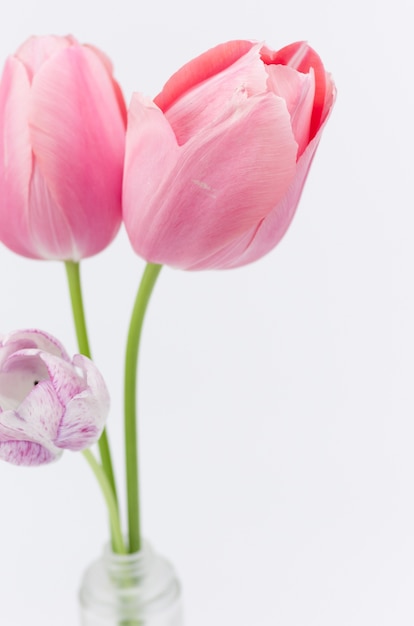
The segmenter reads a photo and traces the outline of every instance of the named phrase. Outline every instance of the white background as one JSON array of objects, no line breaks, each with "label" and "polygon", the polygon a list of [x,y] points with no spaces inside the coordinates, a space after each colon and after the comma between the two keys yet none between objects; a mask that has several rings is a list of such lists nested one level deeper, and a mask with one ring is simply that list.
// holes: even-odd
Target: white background
[{"label": "white background", "polygon": [[[144,333],[140,375],[140,424],[144,534],[177,567],[183,584],[187,626],[411,626],[414,622],[414,384],[413,118],[414,114],[412,28],[408,1],[296,0],[281,2],[254,0],[98,1],[2,0],[0,15],[0,63],[31,34],[69,33],[103,48],[112,59],[127,100],[135,89],[154,97],[171,73],[192,57],[219,42],[235,38],[265,40],[274,50],[298,39],[308,39],[335,77],[339,96],[317,154],[295,220],[283,241],[270,255],[247,268],[226,272],[187,273],[164,269],[156,287]],[[0,625],[76,626],[78,622],[76,594],[82,570],[100,551],[108,536],[104,503],[82,456],[66,452],[58,464],[32,469],[0,465]],[[123,231],[108,250],[83,264],[88,319],[94,356],[109,384],[113,401],[109,427],[120,484],[122,488],[122,371],[126,329],[143,262],[132,253]],[[0,247],[1,296],[0,331],[31,327],[44,328],[60,338],[72,354],[76,351],[63,265],[28,261]]]}]

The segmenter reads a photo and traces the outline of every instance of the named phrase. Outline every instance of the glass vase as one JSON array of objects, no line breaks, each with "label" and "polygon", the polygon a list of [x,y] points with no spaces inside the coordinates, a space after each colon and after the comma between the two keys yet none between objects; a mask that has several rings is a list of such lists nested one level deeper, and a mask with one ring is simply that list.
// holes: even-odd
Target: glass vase
[{"label": "glass vase", "polygon": [[145,542],[141,551],[133,554],[121,555],[113,553],[109,546],[105,547],[102,556],[88,567],[84,574],[79,595],[82,626],[183,626],[181,595],[181,587],[172,565],[153,550],[149,544]]}]

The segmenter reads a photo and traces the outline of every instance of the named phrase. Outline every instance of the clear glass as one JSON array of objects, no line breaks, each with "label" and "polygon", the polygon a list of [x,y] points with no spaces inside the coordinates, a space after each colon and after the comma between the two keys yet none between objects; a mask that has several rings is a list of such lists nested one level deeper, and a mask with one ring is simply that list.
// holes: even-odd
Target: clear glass
[{"label": "clear glass", "polygon": [[148,543],[144,543],[142,551],[134,554],[122,555],[114,554],[107,545],[102,556],[88,567],[83,578],[79,594],[82,626],[183,626],[181,594],[181,587],[172,565],[152,549]]}]

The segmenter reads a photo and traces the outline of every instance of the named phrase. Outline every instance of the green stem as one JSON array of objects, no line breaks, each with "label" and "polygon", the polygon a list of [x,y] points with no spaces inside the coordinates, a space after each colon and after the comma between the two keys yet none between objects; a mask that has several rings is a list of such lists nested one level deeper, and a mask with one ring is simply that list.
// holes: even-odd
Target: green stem
[{"label": "green stem", "polygon": [[111,527],[112,543],[114,551],[119,554],[126,554],[127,552],[124,541],[119,517],[118,506],[112,487],[105,472],[94,456],[90,449],[85,449],[82,453],[92,469],[99,483],[108,508]]},{"label": "green stem", "polygon": [[66,261],[65,264],[71,301],[74,323],[80,352],[91,359],[91,352],[88,339],[84,309],[80,273],[80,267],[78,262]]},{"label": "green stem", "polygon": [[154,286],[162,266],[148,263],[143,274],[136,298],[131,318],[127,342],[125,365],[125,440],[126,474],[128,517],[129,547],[130,553],[140,551],[141,545],[139,490],[137,444],[136,401],[137,370],[141,333],[144,319],[149,300]]},{"label": "green stem", "polygon": [[[83,302],[79,263],[70,261],[66,261],[65,264],[71,300],[72,309],[79,349],[82,354],[91,358],[91,352],[89,344]],[[115,502],[117,502],[117,493],[109,443],[107,436],[106,430],[104,429],[98,443],[103,470],[113,491]]]}]

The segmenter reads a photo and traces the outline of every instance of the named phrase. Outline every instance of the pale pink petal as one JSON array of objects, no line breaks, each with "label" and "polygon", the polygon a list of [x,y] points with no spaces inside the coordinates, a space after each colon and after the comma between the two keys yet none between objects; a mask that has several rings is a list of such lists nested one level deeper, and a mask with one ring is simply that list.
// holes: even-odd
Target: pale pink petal
[{"label": "pale pink petal", "polygon": [[50,35],[45,36],[32,36],[21,45],[16,52],[15,56],[24,64],[31,82],[33,76],[46,61],[57,52],[66,48],[76,42],[72,36],[65,37]]},{"label": "pale pink petal", "polygon": [[0,413],[0,442],[6,442],[10,440],[22,441],[29,440],[37,440],[41,437],[32,426],[31,424],[27,424],[25,419],[24,419],[13,410],[7,410]]},{"label": "pale pink petal", "polygon": [[71,228],[67,214],[56,202],[45,179],[40,170],[38,163],[34,159],[33,171],[29,187],[29,208],[26,219],[32,247],[40,258],[48,260],[59,259],[81,259],[82,251],[78,244],[78,238]]},{"label": "pale pink petal", "polygon": [[13,338],[6,342],[0,342],[0,368],[7,367],[7,362],[10,357],[16,352],[20,350],[26,349],[28,347],[32,348],[36,345],[32,342],[22,339],[17,338],[15,339]]},{"label": "pale pink petal", "polygon": [[0,372],[0,406],[3,410],[10,409],[17,409],[36,385],[41,381],[48,378],[48,374],[47,369],[38,355],[27,355],[24,350],[11,355],[4,364]]},{"label": "pale pink petal", "polygon": [[[56,215],[56,223],[53,227],[60,248],[64,248],[68,228],[76,237],[76,248],[70,257],[74,260],[94,254],[110,242],[120,225],[122,172],[125,132],[123,118],[113,86],[113,82],[95,52],[87,48],[73,45],[56,54],[40,68],[33,80],[29,119],[33,151],[40,173],[50,193],[48,204],[50,214],[57,206],[64,212],[65,220],[61,219],[62,213]],[[33,191],[33,202],[42,191],[39,184]]]},{"label": "pale pink petal", "polygon": [[55,437],[64,413],[64,407],[60,401],[55,391],[51,382],[47,380],[41,380],[38,384],[34,386],[18,408],[18,416],[26,423],[25,428],[27,434],[31,434],[33,440],[40,440],[44,443],[46,441],[52,442]]},{"label": "pale pink petal", "polygon": [[[179,158],[174,168],[163,172],[160,178],[152,177],[146,163],[151,151],[146,152],[142,141],[129,148],[134,151],[134,171],[129,173],[130,178],[137,176],[134,187],[142,192],[135,197],[128,191],[128,177],[124,190],[126,209],[125,222],[132,244],[137,252],[150,261],[185,268],[193,265],[195,259],[206,258],[241,236],[267,215],[284,195],[295,173],[297,145],[293,137],[289,116],[284,101],[270,93],[262,97],[240,98],[238,107],[231,103],[232,113],[217,125],[210,127],[180,148]],[[148,114],[158,115],[152,108]],[[141,129],[146,126],[141,120]],[[129,222],[133,218],[133,229]]]},{"label": "pale pink petal", "polygon": [[[39,423],[30,422],[34,414],[26,413],[24,417],[18,415],[13,411],[0,412],[0,458],[17,465],[37,465],[52,461],[60,456],[61,452],[50,440],[47,435],[47,429],[43,431],[38,429]],[[39,418],[39,411],[34,417]],[[49,403],[46,398],[46,405]]]},{"label": "pale pink petal", "polygon": [[319,55],[304,41],[292,43],[276,52],[272,52],[267,48],[262,48],[262,57],[265,63],[287,65],[302,73],[309,73],[312,67],[315,75],[315,93],[313,109],[310,127],[309,141],[314,138],[324,120],[323,116],[326,109],[326,104],[327,94],[332,86],[327,80],[327,75]]},{"label": "pale pink petal", "polygon": [[25,218],[28,208],[28,191],[32,170],[32,156],[28,123],[28,112],[30,100],[30,86],[26,71],[23,65],[14,58],[9,58],[6,62],[0,84],[0,125],[2,136],[0,159],[0,240],[12,250],[24,256],[35,257],[30,245],[27,222]]},{"label": "pale pink petal", "polygon": [[105,421],[109,412],[110,404],[110,399],[107,387],[102,375],[92,360],[81,354],[78,354],[73,357],[72,363],[74,367],[80,370],[82,377],[86,384],[87,388],[96,399],[100,409],[99,413],[100,415],[99,419],[103,422]]},{"label": "pale pink petal", "polygon": [[173,131],[159,108],[151,101],[138,94],[134,94],[128,112],[128,125],[127,129],[123,189],[123,218],[127,229],[131,237],[139,236],[143,223],[156,219],[153,209],[153,195],[163,184],[170,171],[175,167],[179,157],[179,149]]},{"label": "pale pink petal", "polygon": [[159,108],[165,112],[174,102],[177,99],[192,88],[206,80],[225,70],[251,49],[254,44],[253,42],[242,40],[236,40],[221,44],[209,50],[193,59],[182,67],[172,75],[163,88],[162,92],[155,98],[155,102]]},{"label": "pale pink petal", "polygon": [[235,93],[242,91],[249,97],[255,95],[266,93],[267,76],[264,65],[260,58],[260,52],[261,44],[256,44],[245,54],[238,59],[223,72],[217,73],[208,80],[198,84],[181,95],[178,101],[170,105],[165,114],[174,132],[179,145],[184,144],[198,132],[204,130],[206,126],[214,124],[223,115],[223,109],[227,108]]},{"label": "pale pink petal", "polygon": [[229,267],[246,252],[263,220],[260,220],[259,226],[255,226],[230,243],[215,251],[211,254],[201,259],[197,259],[192,265],[187,267],[188,270],[210,270],[225,269]]},{"label": "pale pink petal", "polygon": [[79,376],[72,364],[46,352],[42,352],[38,354],[47,369],[48,375],[57,397],[64,407],[72,398],[84,391],[86,387],[86,381]]},{"label": "pale pink petal", "polygon": [[87,388],[67,403],[65,413],[61,420],[58,433],[54,441],[55,446],[76,451],[91,445],[97,441],[104,427],[109,410],[110,401],[106,385],[102,376],[92,361],[82,355],[74,355],[73,365],[80,369]]},{"label": "pale pink petal", "polygon": [[61,456],[62,451],[58,449],[50,449],[38,443],[27,441],[8,441],[6,442],[0,442],[0,459],[15,465],[28,466],[35,466],[52,462]]},{"label": "pale pink petal", "polygon": [[[15,350],[25,348],[25,349],[34,348],[47,352],[60,357],[69,362],[70,360],[66,351],[61,342],[47,332],[36,329],[28,329],[26,330],[20,330],[9,333],[2,338],[4,344],[13,343],[15,346]],[[17,346],[16,342],[18,342],[19,348],[16,347]]]},{"label": "pale pink petal", "polygon": [[108,77],[112,84],[114,90],[115,96],[122,118],[123,122],[123,126],[126,127],[127,119],[127,110],[124,97],[121,89],[117,81],[113,80],[113,65],[110,59],[103,51],[96,47],[90,44],[84,44],[84,47],[90,49],[99,59],[102,65],[107,71]]},{"label": "pale pink petal", "polygon": [[86,391],[82,395],[75,398],[67,405],[65,413],[61,421],[57,435],[53,443],[58,447],[72,450],[73,451],[81,450],[95,443],[99,438],[104,427],[104,420],[101,419],[100,406],[95,397]]},{"label": "pale pink petal", "polygon": [[298,158],[302,155],[309,142],[310,126],[313,110],[315,91],[314,75],[312,70],[307,74],[303,74],[287,66],[279,65],[268,65],[267,70],[269,76],[268,85],[270,90],[277,95],[284,98],[290,114],[292,127],[295,138],[298,144]]},{"label": "pale pink petal", "polygon": [[232,268],[241,266],[252,262],[262,257],[274,248],[282,238],[286,232],[294,216],[300,199],[310,166],[320,139],[321,131],[312,141],[307,148],[298,162],[296,174],[285,196],[259,225],[244,253],[226,262],[222,267],[225,268]]}]

